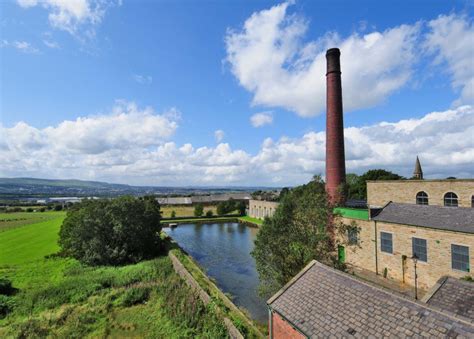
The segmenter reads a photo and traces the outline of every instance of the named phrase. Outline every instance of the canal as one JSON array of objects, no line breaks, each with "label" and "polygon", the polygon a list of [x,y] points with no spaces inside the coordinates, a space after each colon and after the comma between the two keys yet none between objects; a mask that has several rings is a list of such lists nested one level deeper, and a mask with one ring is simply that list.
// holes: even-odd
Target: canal
[{"label": "canal", "polygon": [[176,228],[164,230],[206,270],[207,275],[215,279],[220,289],[233,296],[233,302],[238,306],[247,310],[253,319],[263,323],[267,322],[267,311],[265,301],[259,297],[257,291],[259,282],[254,260],[250,253],[253,248],[256,235],[258,229],[246,226],[236,222],[228,223],[190,224],[181,224]]}]

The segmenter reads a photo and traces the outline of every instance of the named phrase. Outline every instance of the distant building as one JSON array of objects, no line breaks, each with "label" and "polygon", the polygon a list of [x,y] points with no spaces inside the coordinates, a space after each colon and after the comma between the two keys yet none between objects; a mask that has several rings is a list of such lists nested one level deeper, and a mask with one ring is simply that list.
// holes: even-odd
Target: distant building
[{"label": "distant building", "polygon": [[213,204],[232,199],[236,201],[248,201],[252,198],[250,193],[222,193],[224,194],[203,195],[199,195],[188,197],[160,197],[156,200],[162,205],[191,205],[200,203],[203,204]]},{"label": "distant building", "polygon": [[259,200],[250,200],[249,202],[248,213],[249,216],[255,218],[259,219],[263,219],[266,217],[272,217],[275,212],[275,211],[279,204],[278,202],[274,202]]}]

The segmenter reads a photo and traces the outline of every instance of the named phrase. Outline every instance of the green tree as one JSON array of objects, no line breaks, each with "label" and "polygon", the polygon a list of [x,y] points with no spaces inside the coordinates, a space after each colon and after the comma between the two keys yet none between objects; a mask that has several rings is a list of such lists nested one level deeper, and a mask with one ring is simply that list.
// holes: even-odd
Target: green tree
[{"label": "green tree", "polygon": [[208,210],[206,213],[206,217],[212,217],[213,215],[213,211],[212,210]]},{"label": "green tree", "polygon": [[[334,266],[337,261],[336,257],[327,227],[329,218],[332,214],[327,199],[324,182],[319,177],[315,177],[312,181],[305,185],[293,188],[283,196],[272,218],[266,218],[256,237],[254,249],[251,254],[255,259],[260,281],[260,294],[267,295],[274,293],[299,272],[310,260],[315,259]],[[338,223],[334,222],[333,227],[337,227]]]},{"label": "green tree", "polygon": [[202,204],[197,204],[194,209],[194,216],[199,217],[201,217],[202,216],[204,212],[204,208]]},{"label": "green tree", "polygon": [[239,214],[239,215],[243,216],[245,215],[247,206],[246,205],[244,201],[239,201],[236,205],[236,209],[238,210]]},{"label": "green tree", "polygon": [[217,206],[217,214],[219,215],[223,215],[227,214],[227,206],[226,202],[222,201],[223,202],[219,202]]},{"label": "green tree", "polygon": [[176,213],[175,210],[172,210],[171,213],[171,218],[175,218],[176,217]]},{"label": "green tree", "polygon": [[404,177],[392,172],[382,169],[373,169],[375,170],[370,170],[359,176],[356,174],[346,174],[346,185],[347,195],[349,199],[367,199],[366,180],[398,180],[405,179]]},{"label": "green tree", "polygon": [[59,243],[64,254],[71,256],[86,264],[95,265],[118,265],[137,262],[157,255],[161,251],[160,226],[161,213],[159,203],[152,197],[146,197],[138,199],[129,196],[125,196],[110,200],[86,200],[70,209],[61,227]]}]

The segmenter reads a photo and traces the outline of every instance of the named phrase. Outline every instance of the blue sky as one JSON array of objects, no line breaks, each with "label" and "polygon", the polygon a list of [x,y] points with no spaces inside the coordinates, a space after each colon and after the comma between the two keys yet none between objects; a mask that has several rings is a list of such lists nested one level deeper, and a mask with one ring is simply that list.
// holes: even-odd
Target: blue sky
[{"label": "blue sky", "polygon": [[22,0],[1,2],[1,27],[0,152],[5,160],[0,167],[0,175],[91,179],[134,184],[187,185],[293,185],[307,181],[313,174],[324,173],[324,72],[320,72],[325,48],[341,47],[345,117],[347,165],[350,172],[361,173],[369,168],[383,167],[410,176],[417,153],[429,177],[473,176],[473,115],[474,51],[473,6],[471,1],[387,1],[297,1],[289,3],[264,1],[164,1]]}]

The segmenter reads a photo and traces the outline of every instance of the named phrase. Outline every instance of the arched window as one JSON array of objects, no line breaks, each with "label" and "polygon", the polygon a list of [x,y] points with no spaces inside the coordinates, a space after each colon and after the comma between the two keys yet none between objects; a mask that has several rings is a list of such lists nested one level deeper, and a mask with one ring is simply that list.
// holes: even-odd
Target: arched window
[{"label": "arched window", "polygon": [[416,204],[421,205],[428,205],[428,196],[426,192],[422,191],[420,192],[418,192],[416,196]]},{"label": "arched window", "polygon": [[458,205],[458,198],[456,194],[452,192],[449,192],[444,195],[444,206],[455,207],[459,206]]}]

